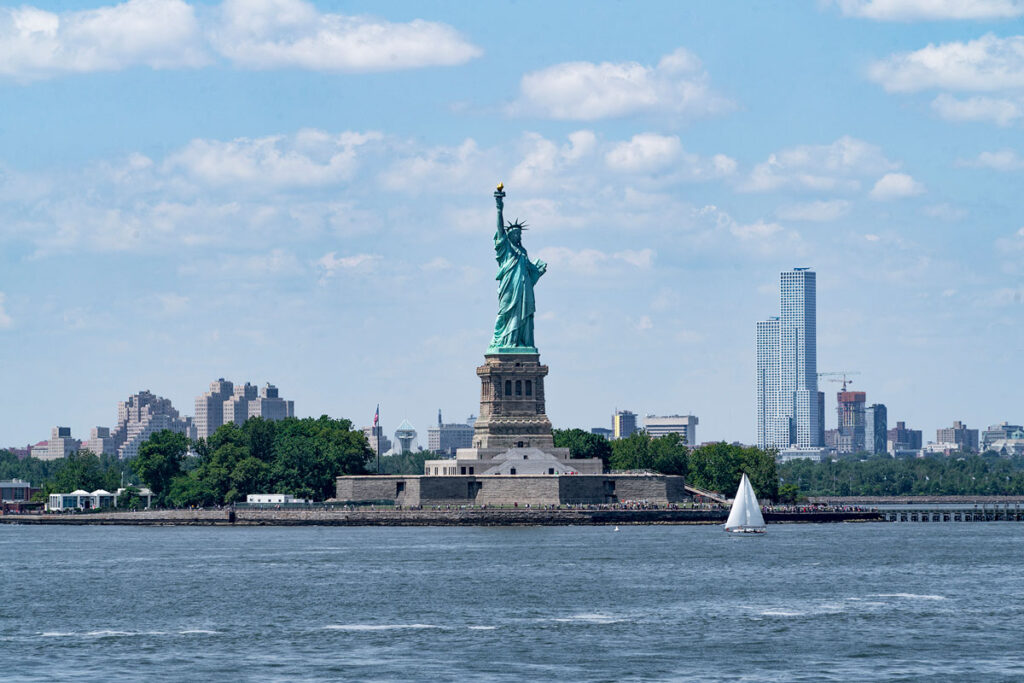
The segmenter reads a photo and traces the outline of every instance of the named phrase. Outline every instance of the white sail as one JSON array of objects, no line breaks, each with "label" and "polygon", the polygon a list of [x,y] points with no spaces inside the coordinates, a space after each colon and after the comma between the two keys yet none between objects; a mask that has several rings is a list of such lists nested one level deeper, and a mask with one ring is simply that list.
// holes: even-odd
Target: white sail
[{"label": "white sail", "polygon": [[731,511],[725,526],[726,530],[765,529],[765,523],[757,500],[747,475],[744,473],[734,499]]}]

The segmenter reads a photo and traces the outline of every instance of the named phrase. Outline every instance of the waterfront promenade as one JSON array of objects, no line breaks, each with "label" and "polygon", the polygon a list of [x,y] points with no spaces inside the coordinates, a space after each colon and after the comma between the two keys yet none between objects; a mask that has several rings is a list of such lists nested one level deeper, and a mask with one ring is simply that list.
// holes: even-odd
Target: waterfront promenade
[{"label": "waterfront promenade", "polygon": [[[153,525],[246,526],[535,526],[673,524],[691,525],[724,523],[728,513],[726,509],[609,508],[605,507],[545,509],[533,508],[462,508],[454,506],[438,509],[313,508],[305,509],[252,509],[156,510],[129,512],[93,512],[50,514],[16,514],[0,516],[0,523],[47,525]],[[880,515],[873,511],[808,511],[769,512],[765,514],[767,523],[804,523],[881,521]]]}]

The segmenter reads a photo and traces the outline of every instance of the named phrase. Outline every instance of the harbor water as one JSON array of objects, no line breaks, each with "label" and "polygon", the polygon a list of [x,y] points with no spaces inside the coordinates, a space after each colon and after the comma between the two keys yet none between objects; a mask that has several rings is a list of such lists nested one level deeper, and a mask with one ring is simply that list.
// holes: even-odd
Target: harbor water
[{"label": "harbor water", "polygon": [[4,680],[204,681],[208,680],[511,681],[531,680],[678,681],[1023,680],[1020,636],[1024,614],[1024,525],[1012,523],[888,524],[771,525],[765,537],[732,537],[717,526],[418,528],[262,527],[257,528],[0,526],[0,655]]}]

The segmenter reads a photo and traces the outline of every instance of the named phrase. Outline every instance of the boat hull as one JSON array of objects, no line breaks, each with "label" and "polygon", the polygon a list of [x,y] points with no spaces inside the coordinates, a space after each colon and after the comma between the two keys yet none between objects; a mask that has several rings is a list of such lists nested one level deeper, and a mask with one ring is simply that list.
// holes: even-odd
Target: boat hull
[{"label": "boat hull", "polygon": [[738,528],[727,528],[726,532],[734,534],[762,534],[766,533],[766,528],[748,528],[740,527]]}]

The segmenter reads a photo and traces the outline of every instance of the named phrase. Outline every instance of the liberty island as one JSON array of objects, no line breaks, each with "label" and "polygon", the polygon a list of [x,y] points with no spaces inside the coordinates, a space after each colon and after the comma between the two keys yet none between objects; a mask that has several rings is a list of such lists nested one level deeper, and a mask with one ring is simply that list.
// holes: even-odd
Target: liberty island
[{"label": "liberty island", "polygon": [[454,459],[426,460],[422,476],[338,476],[336,499],[345,501],[386,500],[402,506],[445,505],[520,505],[613,504],[622,501],[645,501],[665,505],[689,500],[684,477],[658,474],[604,474],[600,458],[572,458],[568,448],[555,447],[551,422],[546,413],[544,382],[549,368],[541,363],[535,340],[536,297],[533,289],[548,267],[542,260],[531,261],[522,239],[526,224],[517,220],[505,222],[504,214],[505,186],[500,182],[494,194],[497,212],[494,245],[497,264],[498,308],[492,337],[482,364],[475,371],[481,382],[479,417],[475,420],[472,447],[458,449]]}]

